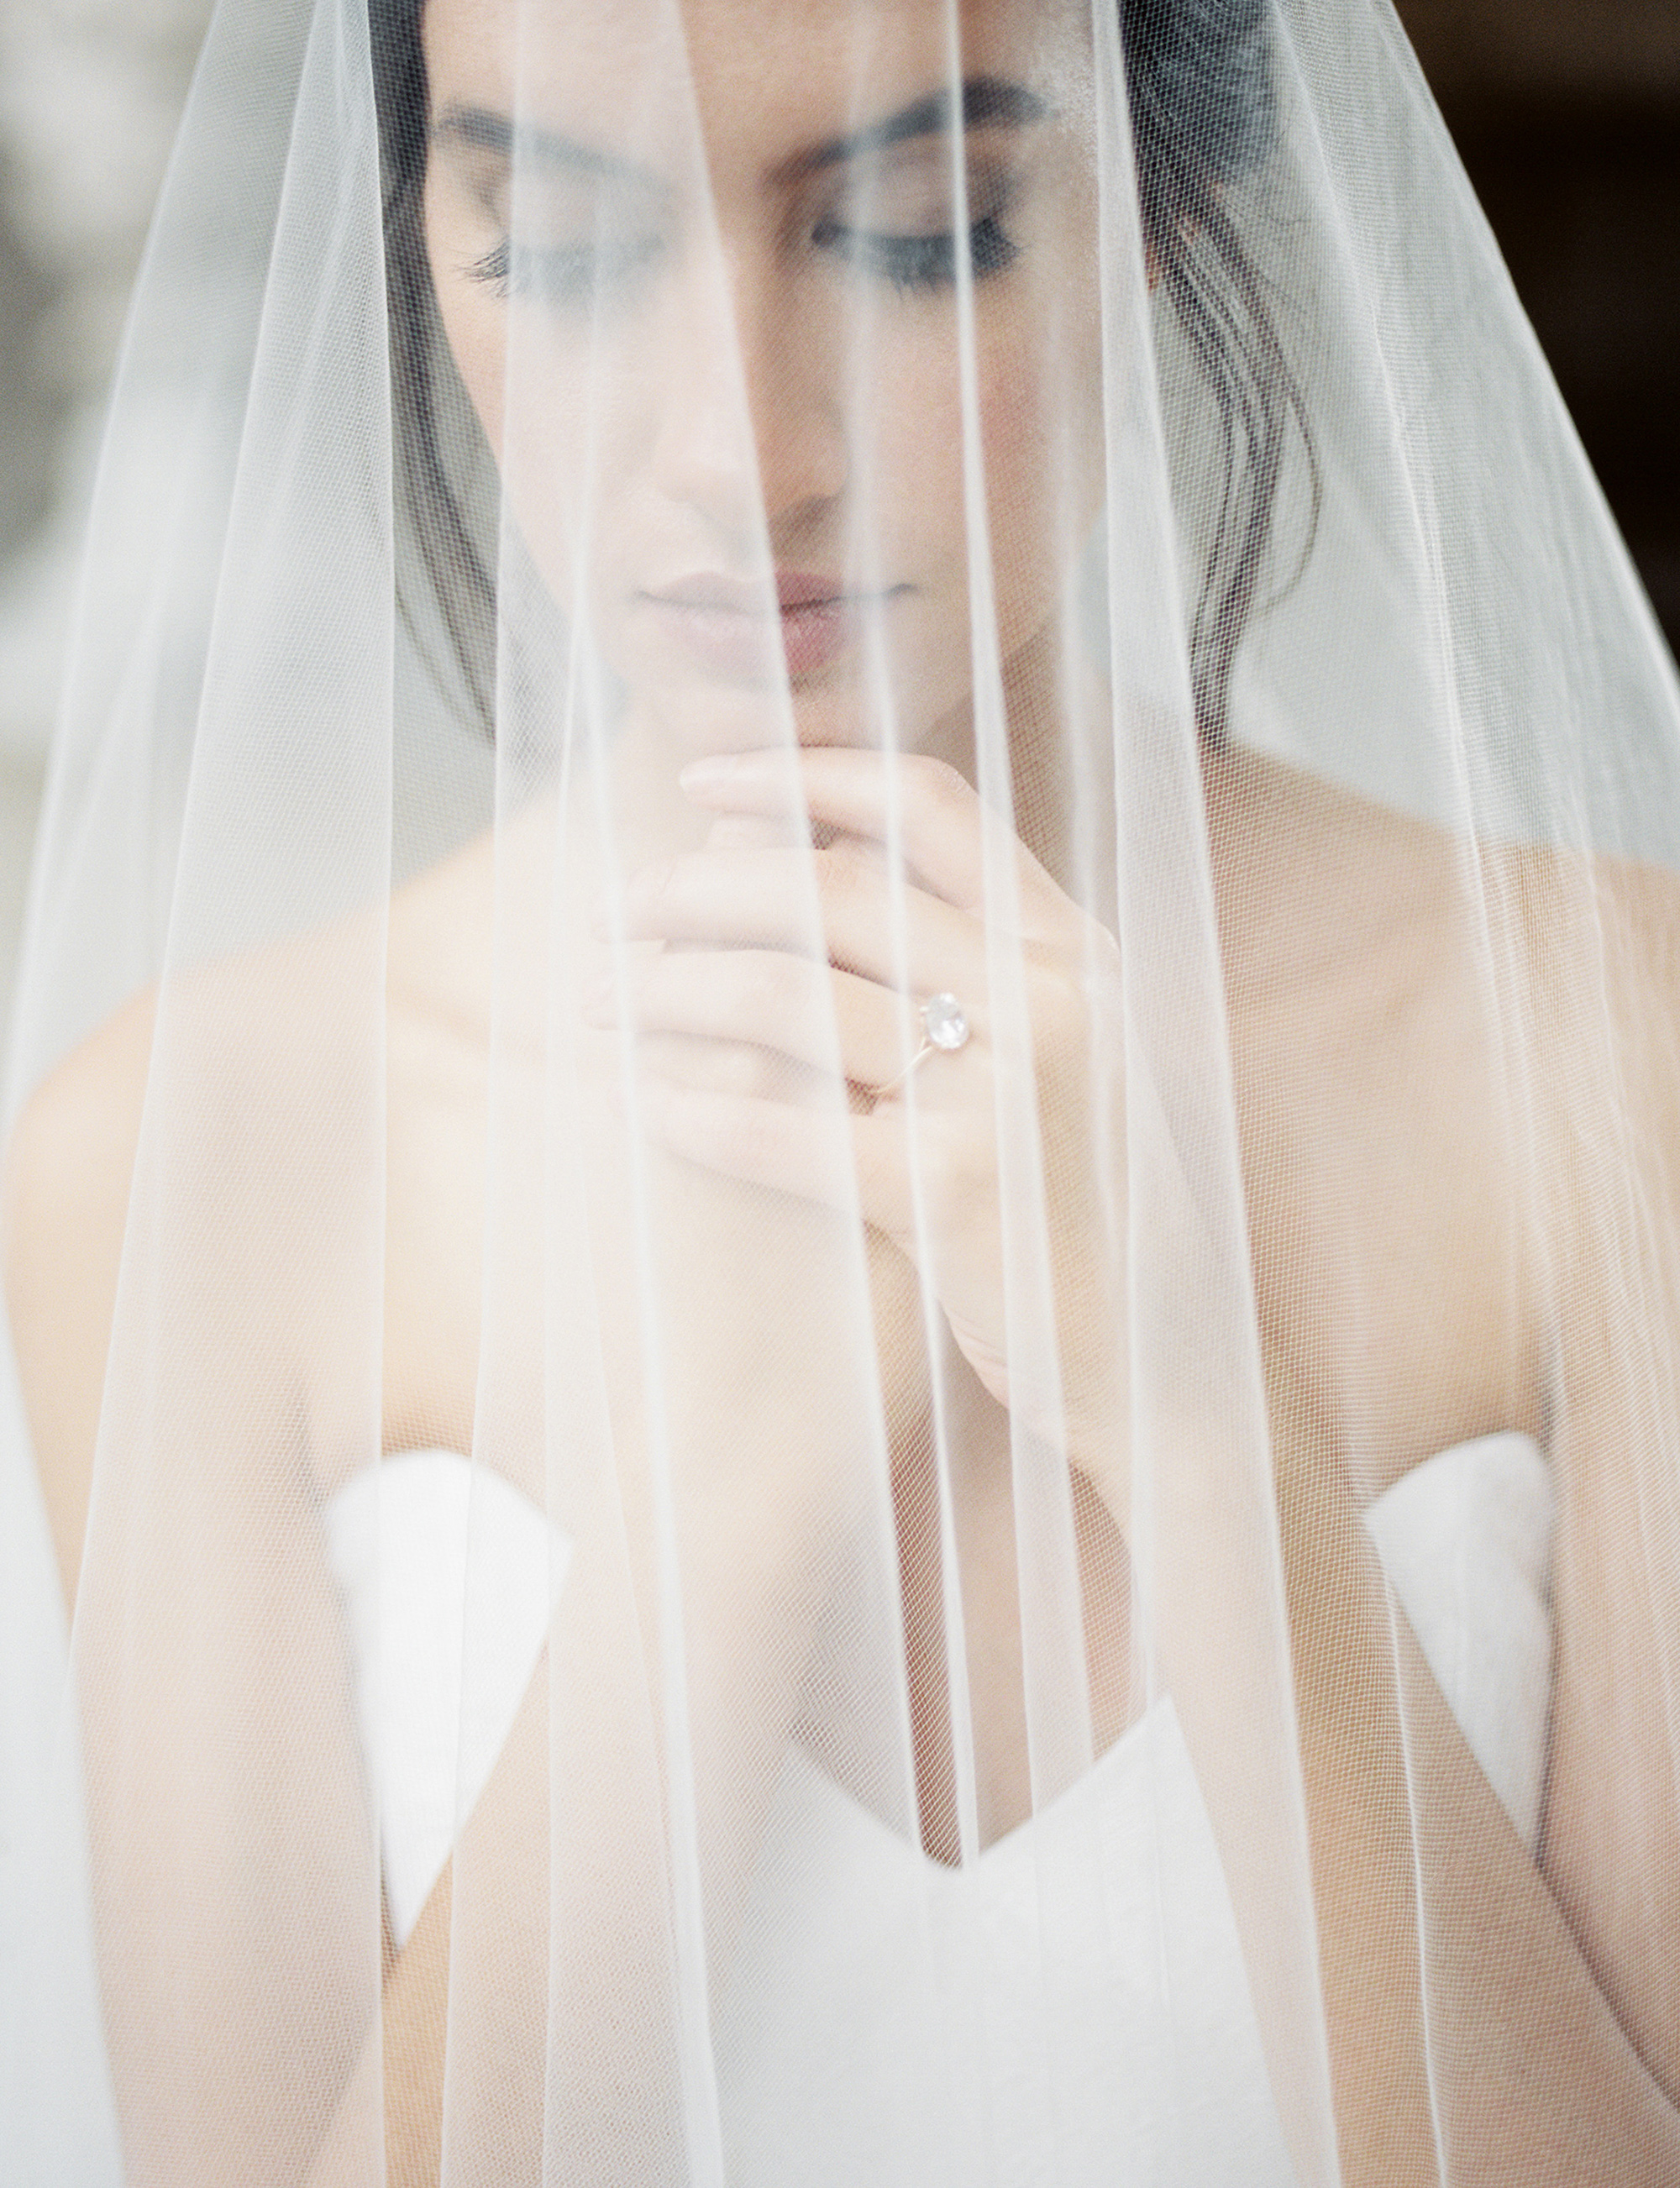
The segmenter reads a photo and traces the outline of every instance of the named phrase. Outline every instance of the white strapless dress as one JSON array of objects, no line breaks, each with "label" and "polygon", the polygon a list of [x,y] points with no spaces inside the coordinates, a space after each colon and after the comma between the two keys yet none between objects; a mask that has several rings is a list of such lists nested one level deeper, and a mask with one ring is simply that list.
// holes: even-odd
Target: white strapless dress
[{"label": "white strapless dress", "polygon": [[[981,2180],[1090,2188],[1132,2174],[1115,2153],[1148,2154],[1136,2177],[1198,2188],[1285,2188],[1294,2180],[1271,2095],[1232,1909],[1211,1828],[1170,1699],[1152,1707],[1063,1797],[960,1870],[931,1863],[790,1745],[717,2023],[719,2090],[730,2188],[968,2188]],[[568,1547],[519,1491],[453,1452],[406,1453],[351,1481],[327,1507],[328,1546],[352,1633],[362,1734],[380,1808],[386,1893],[394,1935],[404,1941],[501,1749],[545,1638]],[[1453,1447],[1408,1473],[1366,1515],[1374,1547],[1469,1746],[1529,1847],[1537,1836],[1550,1695],[1550,1472],[1531,1439],[1510,1433]],[[1053,1939],[1055,1998],[1047,1999],[1042,1972]],[[476,1576],[468,1633],[468,1542]],[[953,2148],[954,2118],[971,2140]]]}]

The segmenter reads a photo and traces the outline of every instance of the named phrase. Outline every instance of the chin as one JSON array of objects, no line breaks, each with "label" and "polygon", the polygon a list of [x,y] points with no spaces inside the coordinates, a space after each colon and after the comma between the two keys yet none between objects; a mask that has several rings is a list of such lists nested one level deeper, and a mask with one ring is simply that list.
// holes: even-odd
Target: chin
[{"label": "chin", "polygon": [[793,680],[790,687],[795,735],[801,747],[881,749],[888,746],[905,753],[919,752],[937,740],[940,725],[969,703],[972,687],[965,648],[959,657],[912,658],[901,652],[885,667],[883,710],[882,688],[855,655],[820,674]]},{"label": "chin", "polygon": [[[687,674],[624,679],[629,719],[640,718],[681,764],[701,757],[783,747],[792,742],[803,747],[881,748],[888,741],[879,713],[854,663],[820,675],[771,685]],[[896,713],[894,742],[900,750],[916,751],[931,733],[938,717],[922,703],[910,714],[903,702],[915,681],[902,673],[894,678]]]},{"label": "chin", "polygon": [[883,741],[877,725],[871,722],[866,705],[859,693],[852,690],[841,697],[830,691],[804,692],[795,687],[792,694],[794,734],[799,745],[808,749],[836,747],[856,749],[877,749]]}]

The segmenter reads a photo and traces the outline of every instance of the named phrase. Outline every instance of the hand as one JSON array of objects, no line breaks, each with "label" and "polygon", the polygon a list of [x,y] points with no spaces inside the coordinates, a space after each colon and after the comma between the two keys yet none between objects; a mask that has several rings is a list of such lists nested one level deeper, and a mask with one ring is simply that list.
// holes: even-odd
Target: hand
[{"label": "hand", "polygon": [[[1119,948],[1111,933],[1078,908],[955,770],[927,758],[827,747],[799,753],[760,753],[696,763],[682,777],[686,795],[721,816],[708,847],[641,871],[628,885],[623,913],[625,938],[668,946],[626,956],[618,984],[601,983],[585,1001],[593,1022],[610,1024],[622,1006],[640,1037],[638,1121],[671,1151],[737,1178],[843,1208],[853,1204],[922,1270],[959,1346],[986,1389],[1113,1492],[1123,1445],[1124,1125]],[[957,995],[972,1032],[959,1051],[923,1055],[917,997]],[[793,842],[758,841],[775,821],[797,824]]]}]

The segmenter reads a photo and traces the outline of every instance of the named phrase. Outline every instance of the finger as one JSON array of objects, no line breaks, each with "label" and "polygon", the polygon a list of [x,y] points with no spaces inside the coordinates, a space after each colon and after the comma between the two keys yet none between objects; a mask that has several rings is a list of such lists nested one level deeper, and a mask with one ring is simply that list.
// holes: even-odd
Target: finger
[{"label": "finger", "polygon": [[672,1153],[736,1179],[843,1211],[857,1206],[865,1221],[894,1237],[904,1237],[912,1226],[907,1142],[902,1122],[874,1116],[849,1117],[832,1108],[817,1111],[650,1079],[644,1086],[639,1119],[644,1130]]},{"label": "finger", "polygon": [[668,1083],[723,1096],[751,1097],[805,1108],[838,1106],[841,1080],[833,1066],[815,1069],[770,1046],[709,1037],[699,1038],[672,1031],[639,1035],[633,1052],[631,1079],[640,1102],[647,1086]]},{"label": "finger", "polygon": [[929,757],[826,747],[792,754],[770,752],[708,757],[684,770],[681,787],[695,802],[721,810],[779,816],[781,824],[802,808],[812,823],[837,828],[882,843],[895,852],[933,894],[961,909],[978,915],[986,901],[989,854],[995,872],[1001,862],[1014,879],[1025,932],[1045,940],[1062,938],[1078,915],[1064,893],[956,769]]},{"label": "finger", "polygon": [[897,887],[872,859],[854,854],[844,838],[825,851],[749,850],[684,854],[635,876],[625,893],[623,916],[625,939],[783,951],[830,959],[837,967],[886,986],[924,994],[950,989],[961,995],[972,1024],[978,1024],[985,990],[985,946],[978,924],[947,902],[911,887]]},{"label": "finger", "polygon": [[746,949],[660,954],[627,961],[618,980],[605,977],[584,992],[582,1009],[588,1023],[607,1027],[624,1018],[641,1033],[679,1035],[749,1045],[865,1085],[881,1084],[902,1071],[916,1043],[918,1030],[906,999],[882,985],[799,955]]}]

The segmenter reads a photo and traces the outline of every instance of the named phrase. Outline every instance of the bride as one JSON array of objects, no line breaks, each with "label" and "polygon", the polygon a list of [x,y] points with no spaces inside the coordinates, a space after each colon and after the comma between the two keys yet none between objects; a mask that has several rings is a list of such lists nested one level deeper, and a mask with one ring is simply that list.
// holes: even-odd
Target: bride
[{"label": "bride", "polygon": [[[1677,1814],[1680,719],[1672,670],[1383,1],[978,0],[223,0],[143,278],[108,441],[14,1045],[4,1248],[23,1413],[74,1623],[60,1742],[31,1845],[43,1909],[92,1899],[98,2037],[79,2029],[66,1915],[12,2100],[114,2089],[113,2178],[136,2181],[1680,2181],[1680,1814]],[[158,518],[138,430],[168,390],[180,425],[175,482]],[[443,689],[494,758],[489,809]],[[81,2162],[42,2129],[40,2180]]]}]

